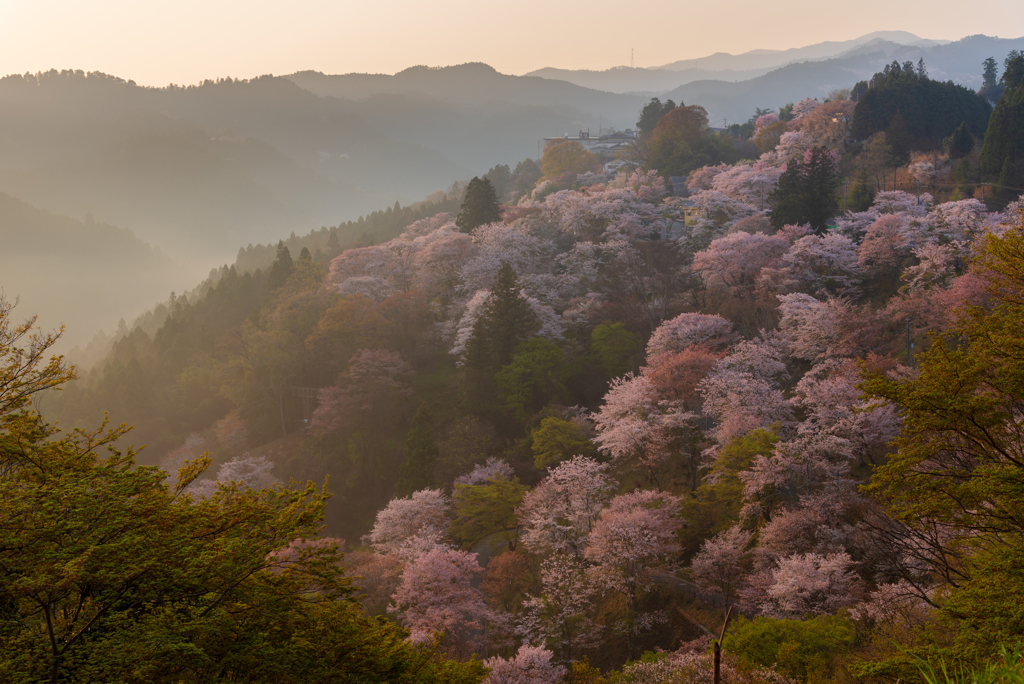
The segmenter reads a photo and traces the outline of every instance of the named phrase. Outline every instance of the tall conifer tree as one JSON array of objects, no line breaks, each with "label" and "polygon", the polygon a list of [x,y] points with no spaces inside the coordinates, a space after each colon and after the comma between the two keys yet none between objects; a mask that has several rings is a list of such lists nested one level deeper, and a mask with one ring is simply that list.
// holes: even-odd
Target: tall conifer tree
[{"label": "tall conifer tree", "polygon": [[405,459],[400,470],[400,475],[397,485],[397,494],[404,497],[422,489],[430,487],[433,481],[433,471],[439,451],[433,436],[433,417],[428,405],[424,402],[419,408],[413,419],[406,441],[404,453]]},{"label": "tall conifer tree", "polygon": [[475,177],[468,184],[465,197],[455,222],[462,232],[469,233],[479,225],[501,221],[501,208],[494,187],[488,179]]}]

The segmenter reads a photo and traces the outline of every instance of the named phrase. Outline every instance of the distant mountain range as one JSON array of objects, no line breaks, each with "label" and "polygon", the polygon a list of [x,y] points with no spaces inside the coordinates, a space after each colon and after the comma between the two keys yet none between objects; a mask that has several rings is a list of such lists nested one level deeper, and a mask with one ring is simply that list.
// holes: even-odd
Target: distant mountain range
[{"label": "distant mountain range", "polygon": [[[692,102],[714,110],[713,119],[727,117],[735,120],[750,108],[751,101],[742,94],[760,90],[760,85],[750,84],[731,90],[725,87],[704,85],[688,90],[682,88],[691,83],[707,81],[734,83],[751,81],[780,69],[788,69],[795,79],[807,78],[812,72],[797,66],[809,62],[834,61],[833,66],[818,73],[827,78],[807,82],[807,96],[826,94],[831,87],[850,87],[852,82],[836,85],[835,78],[869,78],[888,62],[924,59],[933,78],[953,81],[977,89],[981,84],[981,60],[991,56],[1001,61],[1010,50],[1024,47],[1024,38],[1001,39],[984,36],[971,36],[955,42],[924,39],[910,33],[898,31],[878,31],[850,41],[827,42],[786,50],[754,50],[738,55],[718,53],[702,58],[679,61],[653,68],[618,67],[602,71],[542,69],[526,75],[562,80],[586,87],[610,92],[672,97],[672,93],[708,94],[714,98],[715,105],[701,101]],[[775,76],[769,81],[778,85],[781,77]],[[781,100],[774,107],[787,103]]]},{"label": "distant mountain range", "polygon": [[[400,201],[404,206],[499,164],[539,157],[543,138],[591,130],[632,128],[652,95],[706,107],[714,125],[747,120],[757,107],[774,109],[806,97],[819,97],[871,76],[889,62],[924,59],[932,77],[979,87],[982,59],[993,55],[1000,63],[1011,49],[1024,50],[1024,40],[972,36],[956,42],[927,41],[902,32],[881,32],[845,42],[823,43],[786,51],[758,51],[675,62],[656,69],[613,69],[599,73],[546,69],[526,76],[503,75],[487,65],[473,63],[441,68],[413,67],[394,75],[364,74],[328,75],[313,71],[242,81],[227,79],[186,87],[148,88],[111,76],[68,71],[0,78],[0,189],[7,207],[0,206],[0,235],[34,232],[40,236],[32,248],[8,239],[0,269],[0,287],[9,297],[45,290],[30,283],[47,269],[33,250],[57,233],[40,226],[68,221],[61,235],[90,235],[102,224],[108,232],[131,228],[131,238],[96,237],[95,245],[115,241],[122,249],[96,252],[95,269],[121,269],[120,252],[135,254],[135,243],[158,246],[166,256],[137,258],[153,268],[123,271],[141,279],[150,278],[162,296],[172,279],[160,280],[170,259],[187,263],[199,274],[232,259],[239,247],[335,224]],[[64,218],[28,218],[28,207]],[[69,295],[66,310],[89,310]]]}]

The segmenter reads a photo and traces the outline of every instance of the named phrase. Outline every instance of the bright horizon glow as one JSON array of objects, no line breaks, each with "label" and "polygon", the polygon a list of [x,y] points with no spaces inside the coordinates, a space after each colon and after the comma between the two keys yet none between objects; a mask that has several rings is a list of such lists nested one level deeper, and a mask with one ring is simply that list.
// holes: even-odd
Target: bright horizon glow
[{"label": "bright horizon glow", "polygon": [[643,14],[606,0],[585,4],[525,0],[512,8],[488,9],[467,0],[439,0],[433,3],[387,0],[372,4],[305,0],[286,2],[223,0],[92,0],[0,0],[0,75],[61,69],[100,71],[146,85],[189,84],[225,76],[240,78],[314,70],[329,73],[394,73],[415,65],[443,66],[482,61],[504,73],[521,74],[545,67],[600,70],[629,64],[631,47],[638,67],[652,67],[720,52],[740,53],[755,49],[780,50],[823,42],[849,40],[877,30],[904,30],[923,38],[953,40],[977,33],[1008,38],[1024,36],[1024,1],[991,0],[982,12],[966,12],[953,0],[899,3],[865,0],[855,9],[805,0],[787,0],[783,4],[736,0],[725,13],[714,3],[683,4],[661,0],[643,6]]}]

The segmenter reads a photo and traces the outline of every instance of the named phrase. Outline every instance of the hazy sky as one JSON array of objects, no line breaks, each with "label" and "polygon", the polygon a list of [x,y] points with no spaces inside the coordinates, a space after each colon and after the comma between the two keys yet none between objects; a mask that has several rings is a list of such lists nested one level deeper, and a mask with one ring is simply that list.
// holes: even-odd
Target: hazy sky
[{"label": "hazy sky", "polygon": [[957,39],[977,32],[1006,38],[1024,36],[1024,1],[990,0],[970,11],[958,0],[862,0],[855,4],[804,0],[734,0],[730,2],[655,0],[643,3],[530,0],[497,3],[478,0],[361,0],[357,2],[311,0],[0,0],[0,74],[71,68],[102,71],[150,85],[187,84],[222,76],[249,77],[266,73],[283,74],[310,68],[328,73],[367,72],[393,73],[415,64],[448,65],[481,60],[506,73],[520,74],[544,66],[597,69],[628,64],[633,47],[637,66],[653,66],[721,51],[737,53],[756,48],[784,49],[830,40],[846,40],[877,30],[905,30],[927,38]]}]

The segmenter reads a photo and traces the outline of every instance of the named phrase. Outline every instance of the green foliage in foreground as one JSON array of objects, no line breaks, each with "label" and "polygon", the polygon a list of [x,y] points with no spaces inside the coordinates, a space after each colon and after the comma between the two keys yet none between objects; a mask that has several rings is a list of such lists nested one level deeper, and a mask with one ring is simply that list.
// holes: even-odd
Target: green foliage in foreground
[{"label": "green foliage in foreground", "polygon": [[776,668],[779,673],[802,682],[828,681],[834,673],[837,657],[851,650],[857,640],[854,622],[846,615],[841,613],[807,620],[780,620],[758,617],[751,621],[740,619],[725,641],[726,650],[748,667],[760,666]]},{"label": "green foliage in foreground", "polygon": [[1024,684],[1024,657],[1019,643],[1012,651],[1003,646],[997,659],[973,671],[960,667],[949,668],[943,660],[935,664],[920,660],[918,667],[921,676],[927,684]]},{"label": "green foliage in foreground", "polygon": [[223,486],[209,499],[193,499],[187,488],[210,464],[204,457],[185,464],[172,485],[157,468],[137,466],[132,449],[122,453],[113,446],[128,428],[61,435],[29,407],[32,394],[59,385],[74,374],[57,358],[42,367],[43,354],[57,336],[27,337],[31,326],[9,326],[10,307],[0,300],[0,681],[11,684],[75,682],[278,682],[477,682],[486,672],[479,662],[457,663],[435,657],[433,650],[408,643],[405,632],[392,623],[367,617],[355,599],[352,584],[342,573],[338,546],[333,540],[317,539],[327,494],[311,483],[295,488],[255,491],[236,484]]}]

